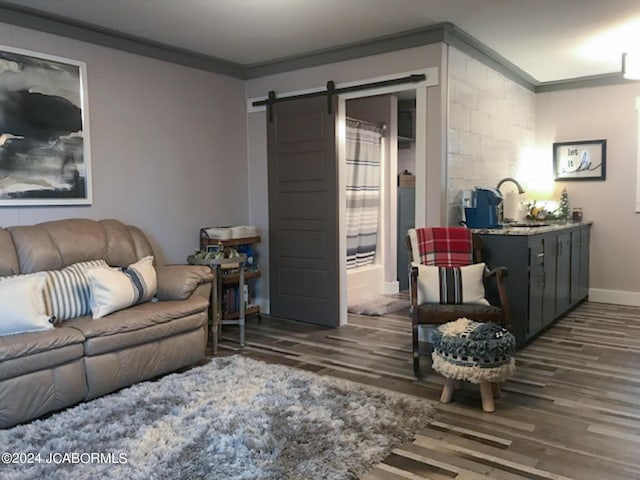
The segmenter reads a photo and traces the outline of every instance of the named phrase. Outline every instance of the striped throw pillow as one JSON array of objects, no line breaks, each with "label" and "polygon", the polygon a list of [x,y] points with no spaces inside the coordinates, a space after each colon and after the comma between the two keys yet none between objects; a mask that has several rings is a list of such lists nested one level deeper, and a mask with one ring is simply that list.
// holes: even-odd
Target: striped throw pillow
[{"label": "striped throw pillow", "polygon": [[49,315],[54,316],[57,322],[91,314],[89,282],[86,273],[87,269],[97,267],[109,267],[104,260],[92,260],[71,265],[60,270],[46,272],[47,278],[43,292],[46,311]]},{"label": "striped throw pillow", "polygon": [[483,280],[485,267],[484,262],[467,266],[457,267],[442,267],[414,264],[418,269],[417,299],[419,304],[426,303],[453,304],[473,304],[490,305],[485,298],[485,292]]}]

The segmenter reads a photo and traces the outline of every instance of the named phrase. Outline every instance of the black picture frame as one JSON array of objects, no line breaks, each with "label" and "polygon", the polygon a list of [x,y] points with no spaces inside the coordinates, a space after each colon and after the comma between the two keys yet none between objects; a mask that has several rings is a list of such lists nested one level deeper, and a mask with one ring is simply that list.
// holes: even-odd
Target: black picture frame
[{"label": "black picture frame", "polygon": [[2,165],[3,186],[0,190],[0,207],[59,205],[92,205],[92,189],[86,64],[81,61],[0,45],[0,62],[3,66],[2,76],[4,80],[0,84],[0,124],[0,161]]},{"label": "black picture frame", "polygon": [[566,142],[559,142],[553,143],[553,161],[554,177],[555,181],[604,181],[606,178],[606,139],[600,139],[598,140],[589,140]]}]

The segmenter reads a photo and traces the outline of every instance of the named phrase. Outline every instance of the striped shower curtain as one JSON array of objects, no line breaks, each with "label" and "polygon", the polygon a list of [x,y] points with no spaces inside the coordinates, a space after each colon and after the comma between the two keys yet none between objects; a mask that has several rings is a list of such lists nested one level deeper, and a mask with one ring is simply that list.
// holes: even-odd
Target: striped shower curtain
[{"label": "striped shower curtain", "polygon": [[373,263],[376,250],[378,224],[380,204],[380,187],[382,128],[375,125],[355,120],[347,119],[346,126],[347,172],[346,198],[347,204],[346,212],[347,232],[347,269],[358,267]]}]

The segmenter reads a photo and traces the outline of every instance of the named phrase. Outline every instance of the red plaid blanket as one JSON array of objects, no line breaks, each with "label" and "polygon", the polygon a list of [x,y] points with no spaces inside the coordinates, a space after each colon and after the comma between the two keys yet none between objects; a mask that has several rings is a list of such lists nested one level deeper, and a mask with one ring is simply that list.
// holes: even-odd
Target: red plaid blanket
[{"label": "red plaid blanket", "polygon": [[418,248],[420,259],[420,263],[426,265],[434,265],[442,267],[458,267],[472,264],[473,260],[472,234],[470,230],[463,227],[436,227],[432,228],[417,228],[416,231],[418,242]]}]

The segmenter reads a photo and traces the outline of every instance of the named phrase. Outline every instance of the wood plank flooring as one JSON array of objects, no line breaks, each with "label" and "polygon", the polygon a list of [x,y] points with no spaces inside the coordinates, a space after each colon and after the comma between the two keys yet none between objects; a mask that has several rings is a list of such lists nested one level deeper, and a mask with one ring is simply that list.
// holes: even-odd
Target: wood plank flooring
[{"label": "wood plank flooring", "polygon": [[517,353],[516,377],[504,384],[502,398],[496,400],[496,413],[482,412],[478,386],[466,385],[455,393],[453,404],[438,403],[443,379],[428,369],[428,358],[424,357],[423,370],[428,373],[422,381],[414,379],[411,363],[411,328],[407,310],[378,317],[349,315],[349,325],[332,329],[264,317],[248,320],[245,349],[237,347],[237,327],[224,327],[220,355],[241,354],[265,361],[278,363],[422,397],[432,401],[435,411],[432,422],[410,442],[396,449],[381,463],[362,478],[369,480],[433,479],[478,480],[482,479],[579,480],[640,479],[640,308],[583,303]]}]

